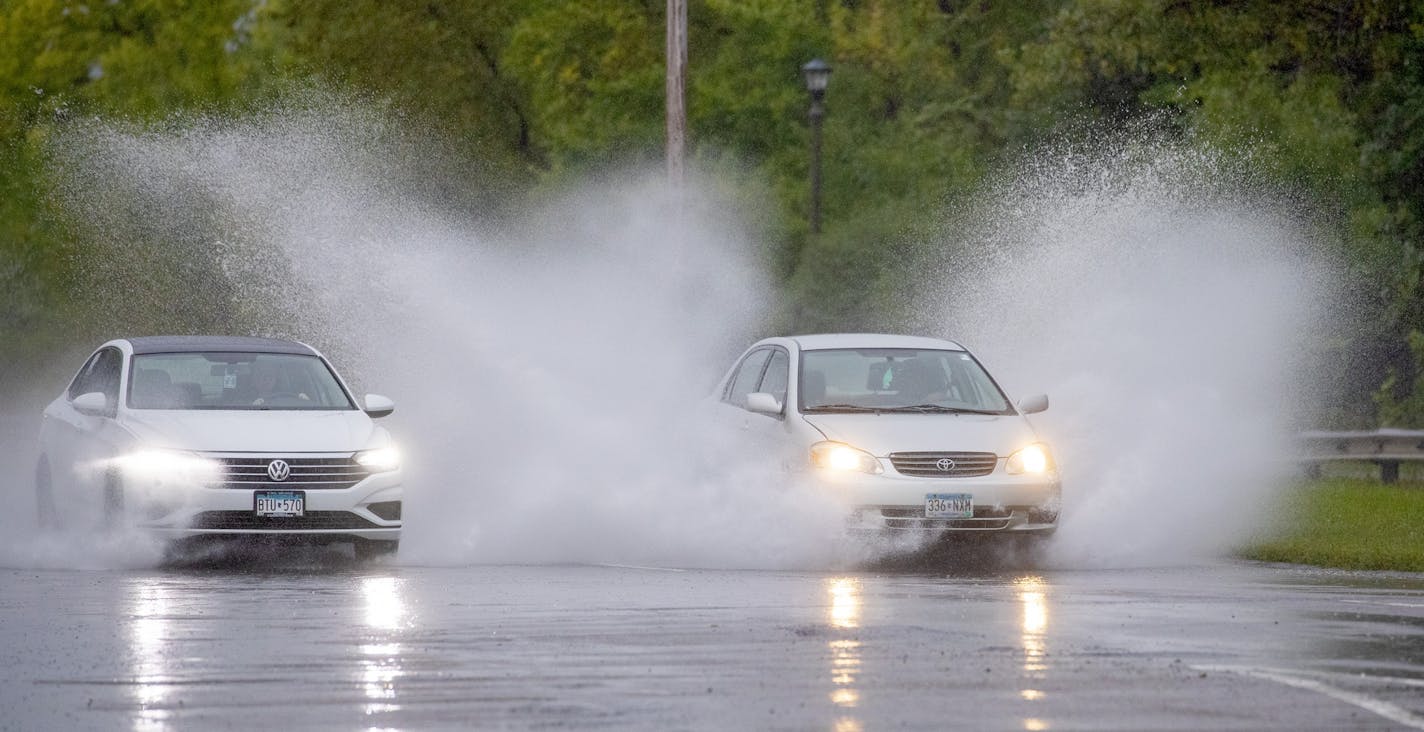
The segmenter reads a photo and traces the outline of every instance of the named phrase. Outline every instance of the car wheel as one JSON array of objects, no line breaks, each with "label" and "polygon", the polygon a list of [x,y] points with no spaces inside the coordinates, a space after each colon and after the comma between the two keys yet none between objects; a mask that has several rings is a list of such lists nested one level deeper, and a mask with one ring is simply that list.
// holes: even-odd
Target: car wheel
[{"label": "car wheel", "polygon": [[105,473],[103,489],[103,521],[106,528],[118,528],[122,523],[124,512],[124,492],[121,475],[115,470],[110,470]]},{"label": "car wheel", "polygon": [[391,555],[398,551],[399,541],[385,541],[363,540],[358,539],[354,543],[354,549],[356,558],[363,561]]},{"label": "car wheel", "polygon": [[51,468],[47,458],[41,457],[36,466],[35,483],[37,514],[39,528],[55,528],[58,524],[58,517],[54,502],[53,487]]}]

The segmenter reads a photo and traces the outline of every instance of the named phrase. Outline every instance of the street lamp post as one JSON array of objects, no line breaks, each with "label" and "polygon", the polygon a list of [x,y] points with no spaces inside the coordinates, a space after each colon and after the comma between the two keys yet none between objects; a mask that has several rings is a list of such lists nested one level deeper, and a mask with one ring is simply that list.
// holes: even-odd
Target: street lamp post
[{"label": "street lamp post", "polygon": [[823,99],[832,69],[829,64],[818,58],[803,65],[801,69],[805,84],[811,98],[809,117],[811,124],[811,161],[810,180],[811,186],[810,229],[813,234],[820,234],[821,160],[821,126],[824,115]]}]

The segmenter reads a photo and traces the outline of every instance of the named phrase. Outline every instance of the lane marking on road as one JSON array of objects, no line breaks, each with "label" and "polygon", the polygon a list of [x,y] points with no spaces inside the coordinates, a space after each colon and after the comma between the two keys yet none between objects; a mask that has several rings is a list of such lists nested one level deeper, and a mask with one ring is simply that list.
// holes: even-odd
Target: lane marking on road
[{"label": "lane marking on road", "polygon": [[1385,601],[1359,600],[1340,600],[1340,602],[1350,604],[1375,605],[1393,607],[1424,608],[1424,603],[1389,602]]},{"label": "lane marking on road", "polygon": [[1193,665],[1194,670],[1231,673],[1270,680],[1281,684],[1319,693],[1353,705],[1402,725],[1415,729],[1424,730],[1424,717],[1390,703],[1367,695],[1345,690],[1297,675],[1293,672],[1275,668],[1220,665]]},{"label": "lane marking on road", "polygon": [[1362,673],[1349,673],[1320,671],[1292,670],[1262,667],[1268,671],[1286,674],[1293,674],[1321,678],[1370,683],[1384,683],[1420,687],[1424,687],[1424,680],[1414,678],[1390,676]]}]

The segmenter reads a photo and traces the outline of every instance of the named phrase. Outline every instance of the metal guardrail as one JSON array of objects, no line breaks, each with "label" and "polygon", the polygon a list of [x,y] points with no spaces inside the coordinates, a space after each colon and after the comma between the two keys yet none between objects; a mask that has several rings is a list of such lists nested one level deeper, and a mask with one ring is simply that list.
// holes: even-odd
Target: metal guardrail
[{"label": "metal guardrail", "polygon": [[1300,460],[1306,465],[1307,473],[1313,477],[1319,477],[1321,463],[1329,461],[1346,460],[1374,462],[1380,466],[1382,482],[1393,483],[1398,481],[1400,463],[1404,461],[1424,461],[1424,430],[1410,430],[1385,428],[1371,431],[1307,431],[1298,435]]}]

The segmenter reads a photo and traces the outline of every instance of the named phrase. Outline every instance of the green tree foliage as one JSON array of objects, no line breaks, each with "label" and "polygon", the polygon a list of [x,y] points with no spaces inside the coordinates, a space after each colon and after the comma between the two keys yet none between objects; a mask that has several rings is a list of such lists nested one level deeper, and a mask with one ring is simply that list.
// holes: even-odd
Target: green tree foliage
[{"label": "green tree foliage", "polygon": [[663,122],[662,16],[647,4],[604,0],[567,0],[525,17],[516,24],[502,56],[534,107],[536,134],[554,172],[594,168],[648,158],[661,152]]},{"label": "green tree foliage", "polygon": [[254,95],[262,83],[260,57],[249,48],[253,4],[245,0],[128,0],[124,2],[68,2],[61,0],[14,0],[0,4],[0,293],[0,338],[11,344],[0,364],[0,384],[19,375],[32,363],[85,337],[86,324],[97,323],[102,310],[85,285],[87,246],[63,220],[49,195],[45,141],[58,124],[93,113],[136,119],[159,119],[176,109],[218,105]]},{"label": "green tree foliage", "polygon": [[250,0],[128,0],[124,2],[71,2],[64,0],[15,0],[0,6],[0,111],[0,133],[9,139],[24,130],[43,129],[52,117],[96,112],[126,116],[159,116],[182,107],[218,103],[252,91],[260,80],[255,56],[246,53],[255,16]]},{"label": "green tree foliage", "polygon": [[[1383,0],[1346,3],[1196,2],[1081,0],[1065,3],[1052,16],[1043,37],[1018,49],[1014,63],[1015,104],[1037,119],[1037,128],[1084,115],[1113,121],[1166,112],[1200,139],[1225,149],[1249,148],[1253,159],[1283,188],[1307,193],[1340,230],[1346,250],[1337,253],[1350,267],[1374,314],[1345,353],[1385,353],[1383,362],[1351,365],[1377,383],[1391,370],[1390,389],[1407,393],[1421,367],[1406,335],[1424,325],[1424,293],[1421,289],[1419,149],[1424,139],[1420,78],[1424,6]],[[1410,419],[1424,424],[1424,411]]]},{"label": "green tree foliage", "polygon": [[[792,243],[796,265],[790,288],[800,327],[819,330],[849,327],[887,327],[904,295],[896,296],[894,277],[881,281],[914,242],[924,240],[933,221],[922,213],[942,207],[948,198],[974,188],[1001,151],[1025,134],[1009,101],[1012,68],[1004,64],[1004,52],[1037,37],[1045,3],[903,3],[869,0],[830,8],[828,33],[835,78],[827,100],[824,210],[828,213],[825,235]],[[777,158],[785,198],[805,212],[804,148],[783,148]]]},{"label": "green tree foliage", "polygon": [[409,115],[409,121],[438,133],[492,187],[520,184],[545,167],[544,152],[534,143],[531,118],[543,110],[529,107],[501,56],[524,15],[538,12],[550,2],[462,2],[453,0],[407,3],[372,0],[275,0],[253,4],[256,21],[254,32],[260,45],[270,50],[274,71],[283,77],[335,84],[378,100],[385,100]]},{"label": "green tree foliage", "polygon": [[[692,0],[690,10],[688,102],[691,151],[699,165],[747,193],[765,216],[768,247],[788,296],[787,328],[885,327],[900,305],[897,267],[933,236],[923,213],[976,190],[1007,158],[1058,130],[1149,119],[1217,148],[1248,150],[1264,179],[1318,206],[1364,296],[1362,325],[1340,352],[1371,354],[1357,402],[1376,387],[1380,414],[1391,423],[1424,424],[1424,355],[1411,333],[1424,332],[1424,61],[1424,5],[1394,0],[1271,2],[1267,0],[1032,0],[1004,4],[960,0]],[[383,106],[450,154],[421,166],[447,192],[444,202],[484,214],[538,190],[611,168],[658,161],[663,147],[663,0],[429,0],[418,4],[356,0],[0,0],[0,287],[5,290],[0,336],[50,350],[44,335],[80,318],[87,234],[63,221],[47,193],[45,141],[57,126],[91,114],[158,123],[177,113],[240,111],[329,87]],[[824,233],[809,235],[807,99],[799,66],[818,55],[834,65],[824,130]]]}]

